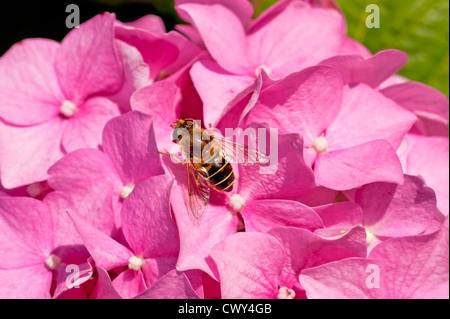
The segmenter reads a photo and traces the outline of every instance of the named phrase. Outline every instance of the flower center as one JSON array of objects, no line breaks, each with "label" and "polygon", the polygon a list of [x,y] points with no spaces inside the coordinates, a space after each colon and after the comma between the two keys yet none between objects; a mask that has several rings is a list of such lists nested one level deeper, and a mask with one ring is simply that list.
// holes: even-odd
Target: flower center
[{"label": "flower center", "polygon": [[131,183],[126,185],[122,188],[120,195],[121,198],[124,199],[128,197],[128,196],[133,190],[135,186],[135,185]]},{"label": "flower center", "polygon": [[145,264],[145,260],[141,257],[136,256],[132,256],[131,258],[130,256],[128,267],[133,270],[137,271],[141,269]]},{"label": "flower center", "polygon": [[239,212],[245,204],[245,199],[238,194],[233,194],[230,198],[228,203],[230,208],[235,212]]},{"label": "flower center", "polygon": [[53,254],[51,254],[46,258],[45,262],[45,265],[51,270],[55,270],[59,267],[61,263],[61,259],[57,256]]},{"label": "flower center", "polygon": [[74,103],[68,100],[65,100],[62,104],[60,108],[60,113],[66,117],[69,118],[73,116],[76,112],[78,108],[77,107]]},{"label": "flower center", "polygon": [[279,287],[279,292],[277,296],[277,299],[292,299],[295,297],[295,293],[294,290],[288,288],[284,286],[280,288]]},{"label": "flower center", "polygon": [[324,137],[317,137],[313,142],[311,146],[316,152],[317,154],[321,154],[327,152],[328,148],[328,142],[326,138]]},{"label": "flower center", "polygon": [[375,238],[375,235],[366,228],[365,230],[366,232],[366,241],[367,245],[370,245]]},{"label": "flower center", "polygon": [[42,183],[37,182],[35,183],[33,183],[27,186],[26,190],[29,196],[32,197],[36,197],[40,195],[42,193],[44,189],[41,184]]}]

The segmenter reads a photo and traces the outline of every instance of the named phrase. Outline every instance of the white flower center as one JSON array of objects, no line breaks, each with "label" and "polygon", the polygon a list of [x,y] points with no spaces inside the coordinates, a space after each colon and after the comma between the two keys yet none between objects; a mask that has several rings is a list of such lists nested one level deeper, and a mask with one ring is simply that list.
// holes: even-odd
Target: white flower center
[{"label": "white flower center", "polygon": [[238,194],[233,194],[230,198],[228,203],[230,208],[235,212],[239,212],[245,204],[245,199]]},{"label": "white flower center", "polygon": [[295,296],[295,291],[284,286],[280,288],[279,287],[279,292],[277,296],[277,299],[293,299]]},{"label": "white flower center", "polygon": [[69,118],[73,116],[76,112],[78,108],[77,107],[74,103],[68,100],[65,100],[62,104],[60,108],[60,113]]},{"label": "white flower center", "polygon": [[135,186],[135,185],[131,183],[126,185],[122,188],[120,195],[121,198],[124,199],[128,197],[128,196],[133,190]]},{"label": "white flower center", "polygon": [[133,270],[137,271],[141,269],[145,264],[145,260],[141,257],[136,256],[132,256],[131,258],[130,256],[128,267]]},{"label": "white flower center", "polygon": [[317,137],[313,142],[311,146],[316,152],[317,154],[321,154],[327,152],[328,148],[328,142],[326,138],[324,137]]},{"label": "white flower center", "polygon": [[366,228],[365,230],[366,232],[366,241],[367,245],[370,245],[375,238],[375,235]]},{"label": "white flower center", "polygon": [[41,184],[42,183],[37,182],[35,183],[33,183],[27,186],[26,190],[29,196],[34,197],[36,197],[40,195],[44,189]]},{"label": "white flower center", "polygon": [[45,262],[46,266],[51,270],[55,270],[59,267],[61,263],[61,259],[57,256],[53,254],[51,254],[46,258]]}]

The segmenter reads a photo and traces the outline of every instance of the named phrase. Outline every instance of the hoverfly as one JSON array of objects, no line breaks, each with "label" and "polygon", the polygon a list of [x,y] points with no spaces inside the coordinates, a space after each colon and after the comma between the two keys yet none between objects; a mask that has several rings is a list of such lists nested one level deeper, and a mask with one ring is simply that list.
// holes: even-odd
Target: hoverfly
[{"label": "hoverfly", "polygon": [[[255,149],[242,144],[236,143],[230,140],[210,134],[203,129],[192,119],[182,119],[176,121],[171,127],[173,128],[172,137],[173,142],[180,145],[185,161],[177,160],[186,166],[187,182],[187,188],[183,190],[187,193],[187,199],[192,216],[197,220],[202,216],[208,204],[211,188],[220,192],[228,192],[232,191],[235,178],[232,162],[242,165],[256,165],[268,163],[268,157]],[[172,154],[157,151],[162,154],[172,155]]]}]

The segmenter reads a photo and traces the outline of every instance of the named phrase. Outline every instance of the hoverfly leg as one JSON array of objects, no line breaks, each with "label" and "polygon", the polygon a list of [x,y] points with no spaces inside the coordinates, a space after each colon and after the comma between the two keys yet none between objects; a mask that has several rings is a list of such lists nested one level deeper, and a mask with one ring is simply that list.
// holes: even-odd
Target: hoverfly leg
[{"label": "hoverfly leg", "polygon": [[163,152],[157,149],[157,152],[160,154],[167,155],[171,155],[171,154],[167,152]]},{"label": "hoverfly leg", "polygon": [[174,155],[174,154],[167,152],[161,152],[161,151],[157,149],[157,152],[160,154],[164,155],[168,155],[173,159],[174,159],[183,165],[187,164],[182,160],[181,160]]}]

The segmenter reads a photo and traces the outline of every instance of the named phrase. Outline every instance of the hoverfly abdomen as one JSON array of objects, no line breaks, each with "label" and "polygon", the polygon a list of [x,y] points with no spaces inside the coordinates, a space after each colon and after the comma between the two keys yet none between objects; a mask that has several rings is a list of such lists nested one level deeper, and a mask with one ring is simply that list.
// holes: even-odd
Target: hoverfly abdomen
[{"label": "hoverfly abdomen", "polygon": [[232,165],[228,161],[219,166],[208,166],[207,170],[209,175],[209,183],[212,187],[218,191],[224,191],[228,192],[233,189],[233,185],[235,178]]}]

